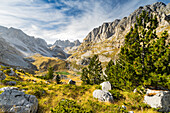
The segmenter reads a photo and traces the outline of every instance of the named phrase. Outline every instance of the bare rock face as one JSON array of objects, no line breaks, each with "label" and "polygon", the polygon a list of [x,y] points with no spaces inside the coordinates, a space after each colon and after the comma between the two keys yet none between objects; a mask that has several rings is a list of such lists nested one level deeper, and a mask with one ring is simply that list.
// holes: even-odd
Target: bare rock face
[{"label": "bare rock face", "polygon": [[[69,61],[78,61],[78,59],[82,59],[82,56],[87,53],[92,53],[87,57],[91,57],[95,54],[101,55],[102,56],[106,56],[107,58],[101,59],[99,60],[102,62],[108,62],[107,59],[108,57],[114,55],[114,58],[111,58],[115,60],[118,57],[116,56],[120,51],[120,47],[124,45],[124,38],[126,34],[130,31],[131,26],[133,26],[136,22],[136,16],[139,16],[142,12],[144,10],[150,14],[153,13],[151,14],[157,15],[157,16],[159,23],[159,27],[164,26],[165,28],[169,26],[170,22],[170,3],[167,5],[161,2],[157,2],[151,5],[141,6],[127,17],[122,18],[121,20],[117,19],[115,21],[111,22],[105,23],[97,28],[94,28],[85,38],[83,42],[77,49],[73,55],[68,58]],[[107,47],[107,51],[106,49]]]},{"label": "bare rock face", "polygon": [[56,45],[60,47],[61,47],[62,51],[63,50],[68,47],[73,48],[71,47],[78,46],[81,44],[79,40],[75,40],[74,42],[70,42],[69,40],[56,40],[56,42],[52,45]]},{"label": "bare rock face", "polygon": [[111,93],[110,92],[97,89],[97,91],[96,89],[93,93],[93,97],[98,99],[98,100],[106,102],[110,102],[113,103],[113,98]]},{"label": "bare rock face", "polygon": [[[63,59],[67,58],[67,54],[58,46],[56,45],[54,45],[50,47],[50,49],[53,53],[52,56],[55,57],[63,58]],[[57,53],[58,53],[58,54],[57,55]]]},{"label": "bare rock face", "polygon": [[[12,66],[18,66],[29,69],[32,68],[33,70],[33,66],[28,62],[30,61],[25,61],[25,59],[23,58],[31,56],[35,54],[40,54],[43,56],[54,57],[58,57],[62,59],[64,59],[68,56],[65,56],[65,52],[63,50],[55,49],[50,49],[47,44],[46,41],[40,38],[35,38],[26,34],[21,30],[13,28],[8,28],[1,26],[0,27],[0,62]],[[62,55],[59,55],[60,54]]]},{"label": "bare rock face", "polygon": [[158,111],[163,112],[170,112],[170,91],[156,90],[152,90],[148,89],[144,98],[144,102],[151,106],[153,108],[160,108],[160,110]]},{"label": "bare rock face", "polygon": [[0,72],[0,80],[4,80],[6,78],[5,74],[1,71]]},{"label": "bare rock face", "polygon": [[38,108],[38,102],[37,98],[33,95],[29,95],[24,93],[24,92],[19,91],[15,88],[6,88],[2,90],[6,90],[1,94],[0,95],[0,106],[1,112],[6,112],[21,113],[36,113]]}]

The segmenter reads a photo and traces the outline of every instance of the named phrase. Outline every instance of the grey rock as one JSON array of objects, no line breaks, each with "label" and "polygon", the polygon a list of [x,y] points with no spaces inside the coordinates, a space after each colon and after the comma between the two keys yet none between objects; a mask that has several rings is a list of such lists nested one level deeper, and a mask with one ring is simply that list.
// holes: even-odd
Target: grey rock
[{"label": "grey rock", "polygon": [[111,90],[111,85],[109,81],[107,81],[100,84],[102,87],[103,92],[104,91],[108,91]]},{"label": "grey rock", "polygon": [[5,74],[1,71],[0,72],[0,80],[4,80],[6,78]]},{"label": "grey rock", "polygon": [[29,95],[24,93],[24,92],[19,91],[13,88],[8,88],[10,89],[5,89],[5,91],[1,94],[0,95],[0,108],[3,112],[7,112],[22,113],[36,113],[38,108],[38,102],[37,98],[33,95]]},{"label": "grey rock", "polygon": [[9,85],[16,85],[16,81],[10,81],[5,84]]},{"label": "grey rock", "polygon": [[71,79],[70,79],[68,83],[69,84],[77,85],[76,84],[76,82]]},{"label": "grey rock", "polygon": [[90,62],[90,58],[85,58],[85,57],[76,61],[78,62],[75,64],[80,65],[88,65]]},{"label": "grey rock", "polygon": [[144,97],[144,102],[151,106],[153,108],[161,108],[160,111],[163,112],[170,112],[170,91],[156,90],[152,90],[148,89],[145,96]]},{"label": "grey rock", "polygon": [[[67,58],[67,54],[57,45],[54,45],[50,47],[50,50],[55,54],[52,54],[53,57],[57,57],[65,59]],[[58,54],[57,55],[57,53],[58,53]]]},{"label": "grey rock", "polygon": [[11,90],[18,90],[18,88],[16,87],[2,87],[4,88],[0,88],[0,91]]},{"label": "grey rock", "polygon": [[81,44],[79,40],[73,41],[75,42],[71,42],[68,40],[56,40],[56,42],[52,45],[56,45],[62,48],[62,50],[63,50],[68,47],[72,47],[71,48],[75,46],[79,46]]},{"label": "grey rock", "polygon": [[98,100],[106,102],[110,102],[113,103],[114,101],[111,93],[107,91],[103,91],[98,89],[93,92],[93,97],[98,99]]}]

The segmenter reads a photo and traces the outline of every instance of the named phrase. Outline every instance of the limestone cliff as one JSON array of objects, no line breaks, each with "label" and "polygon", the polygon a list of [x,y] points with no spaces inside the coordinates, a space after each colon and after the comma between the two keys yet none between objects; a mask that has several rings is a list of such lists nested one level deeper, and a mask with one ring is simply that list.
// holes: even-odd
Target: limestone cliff
[{"label": "limestone cliff", "polygon": [[111,59],[116,59],[117,57],[116,55],[119,53],[120,49],[120,47],[124,45],[124,38],[127,33],[134,24],[136,21],[136,16],[140,15],[143,10],[147,11],[150,15],[152,13],[157,16],[159,23],[159,28],[157,29],[157,33],[161,32],[164,30],[168,30],[168,34],[170,32],[169,28],[170,20],[170,3],[168,4],[167,5],[161,2],[158,2],[151,5],[147,5],[143,7],[141,6],[127,17],[122,18],[121,20],[117,19],[116,20],[112,22],[104,23],[103,25],[93,29],[85,38],[82,44],[78,47],[77,51],[68,58],[69,61],[75,62],[79,65],[81,65],[83,60],[95,55],[93,54],[98,54],[101,62],[107,62]]}]

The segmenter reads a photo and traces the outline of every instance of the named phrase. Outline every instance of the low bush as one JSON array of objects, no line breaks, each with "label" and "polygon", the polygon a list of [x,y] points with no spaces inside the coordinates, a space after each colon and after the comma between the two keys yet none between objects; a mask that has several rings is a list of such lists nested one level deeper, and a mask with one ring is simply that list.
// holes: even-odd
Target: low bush
[{"label": "low bush", "polygon": [[119,90],[109,90],[109,91],[112,95],[114,99],[114,101],[118,101],[118,100],[126,98],[122,95],[124,94],[121,94]]},{"label": "low bush", "polygon": [[85,109],[78,104],[77,103],[77,102],[72,100],[66,99],[65,100],[61,100],[57,105],[55,108],[51,109],[51,112],[54,113],[90,113],[93,111],[90,111],[86,109]]}]

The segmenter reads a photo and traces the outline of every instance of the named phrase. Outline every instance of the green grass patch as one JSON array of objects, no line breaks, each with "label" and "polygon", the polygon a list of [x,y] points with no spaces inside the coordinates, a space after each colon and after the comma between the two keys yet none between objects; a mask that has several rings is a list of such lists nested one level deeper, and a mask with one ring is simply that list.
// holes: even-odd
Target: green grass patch
[{"label": "green grass patch", "polygon": [[62,71],[64,72],[56,72],[56,74],[67,75],[71,74],[67,72]]}]

